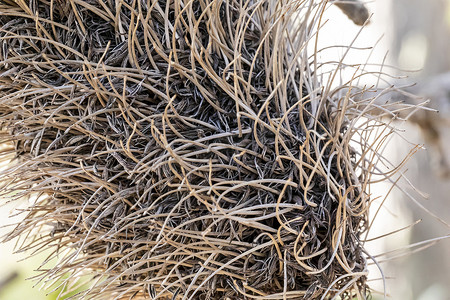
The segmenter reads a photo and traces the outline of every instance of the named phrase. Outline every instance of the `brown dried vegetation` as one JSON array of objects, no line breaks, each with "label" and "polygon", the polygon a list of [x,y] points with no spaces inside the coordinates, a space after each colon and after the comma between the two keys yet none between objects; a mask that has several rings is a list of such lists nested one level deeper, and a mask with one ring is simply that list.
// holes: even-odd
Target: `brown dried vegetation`
[{"label": "brown dried vegetation", "polygon": [[[110,299],[136,296],[148,299],[327,299],[339,294],[345,298],[369,296],[366,284],[367,258],[360,236],[368,229],[369,185],[377,163],[384,161],[379,149],[393,129],[379,120],[380,111],[389,116],[389,109],[375,105],[373,100],[353,100],[349,81],[335,90],[330,86],[338,70],[324,84],[320,79],[321,67],[315,54],[309,56],[307,44],[315,37],[327,1],[145,0],[51,0],[45,1],[1,0],[0,5],[0,123],[3,129],[2,142],[14,144],[1,155],[13,164],[2,175],[2,195],[17,199],[34,198],[23,219],[5,240],[22,237],[19,249],[39,252],[51,248],[50,260],[59,258],[55,266],[43,267],[38,278],[49,285],[77,288],[77,278],[84,274],[91,274],[91,287],[76,296],[88,299]],[[394,168],[384,176],[388,178],[398,169]]]}]

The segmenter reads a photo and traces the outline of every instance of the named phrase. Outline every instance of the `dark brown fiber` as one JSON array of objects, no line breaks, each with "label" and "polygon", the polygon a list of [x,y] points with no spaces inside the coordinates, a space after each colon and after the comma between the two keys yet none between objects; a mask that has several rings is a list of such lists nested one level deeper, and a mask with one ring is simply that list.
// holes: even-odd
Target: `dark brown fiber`
[{"label": "dark brown fiber", "polygon": [[[1,157],[11,165],[1,174],[2,194],[14,200],[29,198],[30,205],[23,219],[5,240],[21,237],[18,250],[34,253],[49,251],[48,263],[43,265],[37,278],[51,290],[64,285],[67,294],[84,284],[77,279],[85,275],[91,284],[74,297],[85,299],[295,299],[367,298],[371,295],[366,285],[368,257],[365,253],[362,235],[369,227],[368,212],[370,201],[368,186],[383,160],[380,148],[393,129],[378,118],[390,115],[389,106],[382,107],[369,100],[352,100],[351,78],[336,88],[319,77],[322,66],[310,49],[328,1],[148,0],[15,0],[0,0],[0,124],[3,130],[2,142],[12,146],[4,148]],[[390,178],[398,168],[391,168],[383,177]]]}]

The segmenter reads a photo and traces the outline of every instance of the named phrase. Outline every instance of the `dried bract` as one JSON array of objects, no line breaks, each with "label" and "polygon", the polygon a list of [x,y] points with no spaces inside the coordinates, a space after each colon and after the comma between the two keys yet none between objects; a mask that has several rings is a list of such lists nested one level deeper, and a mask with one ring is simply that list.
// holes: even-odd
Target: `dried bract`
[{"label": "dried bract", "polygon": [[322,83],[315,53],[309,56],[307,46],[316,33],[328,1],[142,0],[116,0],[18,1],[2,0],[0,4],[0,123],[3,129],[2,142],[14,144],[14,150],[3,151],[4,160],[12,158],[10,167],[2,173],[2,195],[18,200],[28,196],[32,200],[24,218],[5,240],[21,237],[20,250],[50,251],[49,261],[58,260],[55,265],[43,266],[39,278],[48,287],[64,286],[68,292],[77,289],[77,277],[88,274],[92,285],[75,296],[85,299],[123,299],[132,297],[149,299],[327,299],[339,294],[346,298],[368,296],[366,259],[360,236],[367,229],[370,198],[366,191],[379,156],[378,150],[385,138],[369,142],[368,133],[377,128],[380,137],[392,131],[375,115],[390,110],[367,100],[354,100],[349,83],[334,90],[331,85]]}]

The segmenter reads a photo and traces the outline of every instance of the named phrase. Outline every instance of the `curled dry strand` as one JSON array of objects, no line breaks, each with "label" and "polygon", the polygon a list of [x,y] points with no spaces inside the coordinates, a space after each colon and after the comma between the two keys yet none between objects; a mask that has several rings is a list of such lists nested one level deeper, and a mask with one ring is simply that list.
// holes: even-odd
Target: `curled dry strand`
[{"label": "curled dry strand", "polygon": [[[129,0],[0,1],[0,123],[2,127],[2,142],[13,146],[3,150],[2,157],[13,164],[1,174],[2,196],[33,199],[25,217],[5,239],[20,237],[19,250],[49,251],[48,263],[58,259],[55,265],[44,263],[37,278],[50,290],[63,286],[68,294],[82,285],[78,278],[87,275],[91,284],[75,297],[94,299],[130,298],[175,299],[327,299],[339,294],[345,298],[368,298],[366,258],[359,238],[366,229],[370,199],[366,190],[376,163],[383,160],[378,148],[392,130],[372,114],[381,109],[369,100],[353,100],[351,92],[341,96],[319,81],[320,70],[315,55],[309,56],[306,47],[318,26],[327,1]],[[368,141],[375,130],[379,136],[374,143]]]}]

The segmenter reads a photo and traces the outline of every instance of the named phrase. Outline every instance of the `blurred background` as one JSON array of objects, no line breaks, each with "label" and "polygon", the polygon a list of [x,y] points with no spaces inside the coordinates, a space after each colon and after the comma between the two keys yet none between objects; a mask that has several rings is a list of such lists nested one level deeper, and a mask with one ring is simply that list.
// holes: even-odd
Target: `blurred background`
[{"label": "blurred background", "polygon": [[[399,163],[416,144],[424,145],[424,149],[417,152],[409,161],[405,168],[405,175],[414,187],[405,180],[400,180],[399,184],[403,191],[395,187],[387,198],[375,221],[369,237],[376,237],[410,225],[419,220],[423,220],[408,229],[366,244],[368,251],[374,255],[402,248],[407,245],[448,235],[450,228],[429,214],[438,215],[446,224],[450,223],[450,62],[450,0],[376,0],[365,3],[372,14],[370,22],[359,34],[360,28],[354,25],[335,7],[331,7],[328,12],[329,24],[322,33],[321,42],[323,46],[336,45],[348,45],[358,36],[353,46],[362,48],[373,46],[368,57],[368,50],[357,50],[349,52],[345,60],[348,64],[368,61],[367,71],[383,72],[399,77],[390,79],[399,86],[414,85],[406,89],[431,101],[429,106],[439,111],[420,114],[409,122],[397,122],[396,126],[401,129],[404,139],[394,136],[383,153],[393,162]],[[450,239],[445,239],[422,251],[411,254],[418,247],[401,252],[407,254],[381,264],[386,280],[386,288],[391,299],[436,300],[450,300]],[[376,266],[371,266],[371,286],[376,291],[383,292],[383,285],[381,275]],[[371,190],[373,197],[385,195],[392,186],[385,183],[372,186]],[[345,53],[344,49],[339,53],[326,53],[335,60]],[[405,192],[431,211],[426,212],[415,203]],[[377,78],[373,79],[363,83],[369,86],[376,84]],[[384,199],[379,199],[372,209],[371,214],[375,213],[376,207]],[[374,299],[383,299],[382,294],[374,292]],[[382,262],[385,257],[381,256],[376,258]],[[385,66],[381,68],[379,63],[384,61]],[[400,99],[413,102],[413,99]]]},{"label": "blurred background", "polygon": [[[330,7],[325,15],[328,20],[319,38],[321,47],[333,45],[347,45],[355,39],[354,46],[367,49],[348,53],[346,63],[360,63],[366,61],[378,64],[384,60],[386,67],[372,66],[376,70],[399,76],[408,75],[408,78],[397,78],[392,80],[400,85],[421,83],[408,89],[431,100],[430,106],[438,110],[440,114],[430,113],[423,115],[419,121],[396,123],[403,131],[406,141],[394,136],[384,153],[393,161],[401,161],[416,144],[425,144],[424,149],[416,153],[407,164],[405,175],[416,188],[411,187],[406,180],[401,180],[400,185],[407,193],[444,221],[450,224],[450,170],[447,165],[450,159],[450,0],[375,0],[366,3],[373,16],[370,23],[362,31],[334,6]],[[382,264],[388,293],[391,299],[436,300],[450,300],[450,239],[444,239],[432,246],[417,253],[407,249],[401,252],[407,254]],[[398,249],[414,243],[448,235],[449,228],[427,213],[398,189],[393,189],[379,213],[369,237],[376,237],[412,224],[419,219],[421,222],[400,232],[367,243],[368,251],[374,255]],[[27,254],[12,254],[15,245],[13,241],[0,245],[0,300],[43,299],[56,299],[58,292],[49,295],[39,290],[39,284],[34,288],[35,282],[24,279],[35,275],[34,271],[45,258],[45,253],[23,261]],[[11,203],[0,207],[0,226],[13,223],[15,219],[10,216],[20,203]],[[374,290],[374,299],[384,298],[377,291],[383,292],[381,276],[376,266],[372,266],[370,283]],[[322,61],[337,60],[346,52],[345,48],[333,48],[321,54]],[[386,194],[391,186],[387,184],[377,184],[370,188],[374,197]],[[373,80],[361,84],[374,85],[377,79],[374,75]],[[10,229],[0,227],[0,237]],[[376,202],[372,214],[376,210]]]}]

